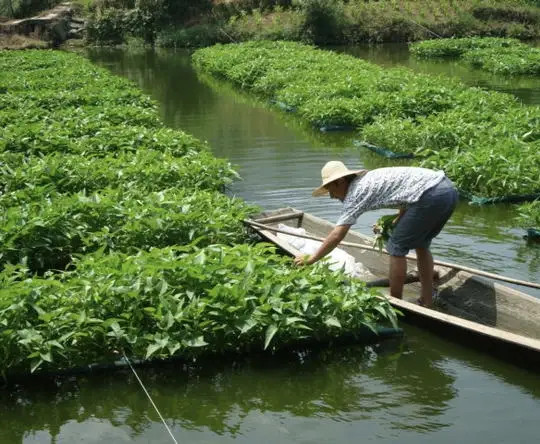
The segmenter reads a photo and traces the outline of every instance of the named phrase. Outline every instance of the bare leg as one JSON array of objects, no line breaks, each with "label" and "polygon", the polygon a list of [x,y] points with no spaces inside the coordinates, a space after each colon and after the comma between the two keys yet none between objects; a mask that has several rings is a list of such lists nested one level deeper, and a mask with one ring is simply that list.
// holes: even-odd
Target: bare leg
[{"label": "bare leg", "polygon": [[403,288],[405,281],[407,269],[407,264],[405,256],[390,256],[390,291],[391,295],[395,297],[400,299],[402,298]]},{"label": "bare leg", "polygon": [[416,251],[421,288],[421,299],[424,305],[428,307],[432,306],[433,282],[434,267],[432,255],[429,249],[419,248]]}]

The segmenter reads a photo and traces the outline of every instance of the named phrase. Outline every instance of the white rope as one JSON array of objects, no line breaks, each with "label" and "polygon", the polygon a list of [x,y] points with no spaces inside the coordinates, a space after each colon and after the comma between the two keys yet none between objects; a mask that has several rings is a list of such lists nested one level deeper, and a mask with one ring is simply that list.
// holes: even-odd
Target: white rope
[{"label": "white rope", "polygon": [[144,385],[142,381],[135,370],[130,361],[125,354],[124,350],[122,350],[123,357],[128,364],[135,376],[151,403],[164,425],[172,439],[175,444],[178,444],[177,440],[176,440],[171,431],[153,400]]},{"label": "white rope", "polygon": [[437,37],[442,39],[443,37],[436,33],[432,31],[428,28],[414,21],[408,17],[405,17],[402,13],[402,18],[408,20],[414,24],[426,30]]}]

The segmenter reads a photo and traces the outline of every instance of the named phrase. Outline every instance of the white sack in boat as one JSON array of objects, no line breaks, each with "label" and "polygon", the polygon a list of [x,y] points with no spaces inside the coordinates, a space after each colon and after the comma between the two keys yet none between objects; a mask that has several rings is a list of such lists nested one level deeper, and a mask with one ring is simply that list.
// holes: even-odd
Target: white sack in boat
[{"label": "white sack in boat", "polygon": [[[329,266],[333,271],[343,269],[344,273],[350,276],[364,280],[368,280],[374,278],[372,274],[362,263],[356,262],[354,257],[340,248],[336,248],[327,255]],[[319,241],[297,237],[281,233],[277,233],[277,237],[290,245],[304,254],[311,255],[315,253],[322,243]],[[295,234],[306,235],[305,228],[295,228],[282,224],[278,224],[278,229]]]}]

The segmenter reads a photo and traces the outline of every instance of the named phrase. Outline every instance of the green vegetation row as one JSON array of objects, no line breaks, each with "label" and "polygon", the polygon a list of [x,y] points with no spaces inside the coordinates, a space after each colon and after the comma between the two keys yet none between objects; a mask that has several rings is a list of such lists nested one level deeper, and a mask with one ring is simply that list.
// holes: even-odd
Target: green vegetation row
[{"label": "green vegetation row", "polygon": [[93,192],[108,187],[118,187],[135,189],[141,192],[159,191],[174,186],[196,190],[221,190],[238,177],[226,161],[215,159],[209,152],[189,153],[181,157],[176,157],[167,152],[150,149],[142,149],[136,152],[125,151],[100,157],[75,154],[54,153],[43,156],[28,156],[19,152],[14,153],[6,152],[0,154],[0,190],[3,194],[0,198],[0,205],[8,206],[30,200],[32,191],[40,187],[43,196],[59,193]]},{"label": "green vegetation row", "polygon": [[105,252],[120,251],[135,254],[139,249],[147,250],[151,248],[188,244],[196,240],[199,245],[214,243],[242,243],[245,238],[242,220],[250,215],[250,208],[238,200],[229,198],[221,193],[183,189],[168,189],[155,193],[145,194],[135,188],[123,189],[106,189],[93,194],[80,193],[43,199],[34,199],[29,202],[2,209],[0,220],[0,267],[10,263],[25,263],[33,271],[62,270],[72,263],[74,255],[86,254],[100,249]]},{"label": "green vegetation row", "polygon": [[513,96],[468,87],[458,81],[446,78],[417,74],[405,69],[385,69],[350,56],[337,54],[290,42],[252,42],[239,44],[218,45],[196,51],[193,56],[193,62],[197,68],[214,76],[228,80],[237,86],[295,111],[299,116],[317,127],[334,125],[356,128],[363,139],[371,144],[384,147],[398,153],[415,153],[420,159],[416,161],[424,166],[443,169],[462,190],[470,194],[490,197],[539,193],[540,179],[540,106],[522,106]]},{"label": "green vegetation row", "polygon": [[121,350],[134,359],[163,358],[178,355],[188,358],[203,353],[235,353],[289,346],[304,342],[323,341],[347,335],[354,337],[387,319],[395,325],[395,315],[389,303],[358,281],[346,279],[343,274],[330,272],[326,265],[296,268],[290,266],[290,260],[275,254],[274,248],[264,243],[255,246],[241,245],[230,247],[215,245],[204,248],[190,246],[151,250],[134,255],[115,253],[106,255],[101,252],[86,256],[76,263],[76,271],[28,280],[24,270],[11,269],[0,273],[0,370],[4,375],[38,369],[55,370],[117,360]]},{"label": "green vegetation row", "polygon": [[395,324],[395,316],[389,304],[360,283],[346,282],[342,274],[332,272],[325,266],[293,270],[290,260],[277,255],[269,246],[250,246],[242,221],[256,209],[221,192],[238,176],[227,161],[214,158],[205,144],[182,132],[164,128],[159,119],[156,104],[127,81],[115,77],[74,54],[50,51],[0,52],[0,120],[3,130],[0,148],[0,371],[5,376],[32,371],[68,369],[95,363],[110,363],[118,359],[120,349],[133,359],[247,351],[275,347],[287,347],[297,342],[325,340],[345,334],[356,335],[360,327],[372,328],[385,319]]},{"label": "green vegetation row", "polygon": [[[190,232],[202,235],[213,230],[222,234],[206,243],[238,240],[243,232],[240,220],[254,210],[245,205],[211,192],[221,191],[238,176],[226,161],[214,158],[203,143],[182,132],[164,128],[158,117],[156,105],[130,82],[116,77],[73,54],[49,51],[28,51],[24,52],[3,52],[0,61],[1,104],[0,119],[3,125],[3,136],[0,142],[0,163],[2,222],[1,226],[2,250],[0,263],[24,261],[32,271],[44,272],[49,269],[64,269],[74,256],[98,249],[132,251],[137,248],[161,247],[191,240]],[[179,222],[186,208],[192,208],[191,221]],[[213,215],[207,227],[203,229],[203,215]],[[149,231],[162,229],[161,237]],[[195,203],[189,194],[200,197]]]},{"label": "green vegetation row", "polygon": [[153,0],[96,0],[91,3],[87,37],[90,43],[109,44],[144,42],[169,47],[197,47],[215,44],[253,40],[286,40],[310,42],[318,44],[355,44],[361,42],[387,42],[424,40],[435,36],[444,37],[492,36],[525,39],[539,38],[540,10],[534,0],[346,0],[235,0],[229,1]]},{"label": "green vegetation row", "polygon": [[523,44],[515,39],[493,38],[476,38],[472,38],[431,40],[415,43],[409,46],[411,53],[419,57],[428,58],[454,57],[461,58],[473,66],[494,73],[506,75],[516,75],[520,74],[535,75],[540,74],[540,49]]}]

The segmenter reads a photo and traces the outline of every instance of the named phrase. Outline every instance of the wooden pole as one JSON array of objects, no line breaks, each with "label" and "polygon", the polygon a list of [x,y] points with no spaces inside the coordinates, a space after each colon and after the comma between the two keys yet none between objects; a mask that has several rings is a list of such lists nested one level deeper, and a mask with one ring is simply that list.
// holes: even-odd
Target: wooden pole
[{"label": "wooden pole", "polygon": [[[524,286],[540,289],[540,284],[536,283],[512,278],[472,268],[451,263],[433,260],[434,264],[467,272],[476,275]],[[316,236],[295,234],[285,230],[282,230],[250,220],[243,220],[246,224],[273,232],[286,234],[292,236],[323,242],[325,239]],[[378,248],[364,244],[342,241],[340,245],[374,251],[380,252],[389,255],[389,253],[383,250],[379,250]],[[417,260],[415,256],[408,255],[407,258],[413,260]]]}]

